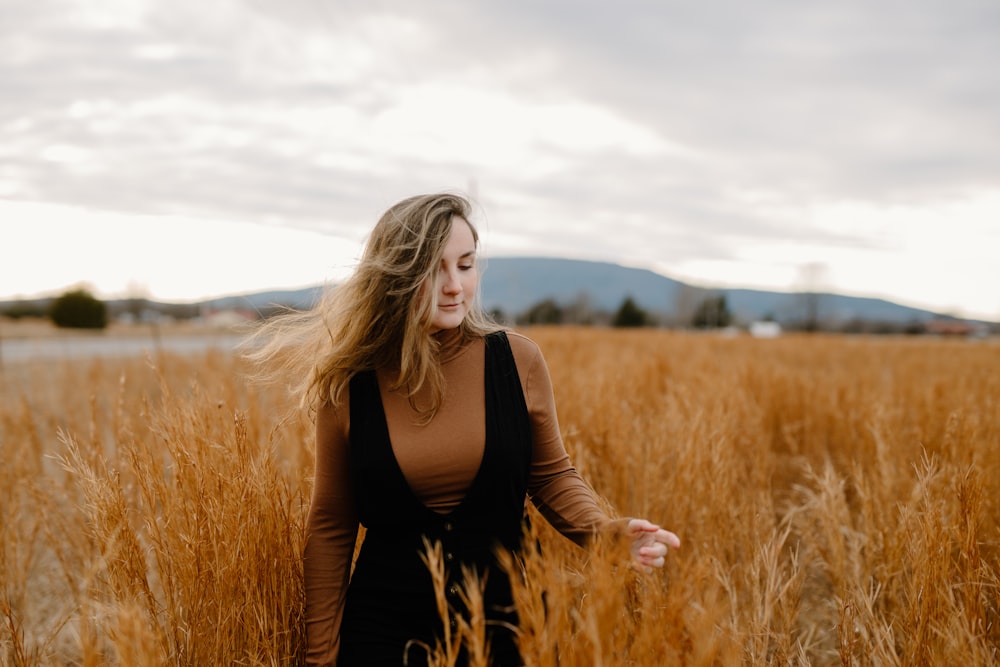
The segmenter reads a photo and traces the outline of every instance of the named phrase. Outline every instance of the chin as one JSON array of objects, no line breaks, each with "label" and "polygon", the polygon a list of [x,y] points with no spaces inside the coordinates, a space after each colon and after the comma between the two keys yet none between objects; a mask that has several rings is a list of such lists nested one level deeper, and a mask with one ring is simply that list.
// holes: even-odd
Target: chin
[{"label": "chin", "polygon": [[435,331],[451,330],[460,327],[466,317],[464,313],[460,316],[456,315],[438,319],[432,322],[432,330]]},{"label": "chin", "polygon": [[437,331],[441,331],[450,330],[460,327],[463,321],[454,322],[448,321],[450,322],[437,322],[432,324],[432,330]]}]

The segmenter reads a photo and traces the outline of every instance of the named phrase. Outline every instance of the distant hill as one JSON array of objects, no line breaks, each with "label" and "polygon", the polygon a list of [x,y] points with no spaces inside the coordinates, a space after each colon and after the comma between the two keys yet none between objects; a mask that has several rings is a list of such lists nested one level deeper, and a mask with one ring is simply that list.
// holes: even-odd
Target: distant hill
[{"label": "distant hill", "polygon": [[[518,316],[542,300],[551,299],[563,306],[581,302],[594,311],[614,312],[628,295],[645,310],[666,320],[682,321],[707,296],[725,294],[728,307],[739,323],[771,318],[782,323],[802,322],[811,307],[821,322],[837,324],[856,320],[901,325],[924,322],[944,317],[940,313],[905,306],[881,299],[856,297],[827,293],[813,295],[745,289],[710,289],[684,283],[645,269],[631,268],[610,263],[556,258],[493,257],[488,260],[482,275],[483,304],[489,310],[501,310],[508,318]],[[197,312],[204,309],[243,309],[266,313],[276,305],[307,309],[314,305],[322,291],[322,285],[295,290],[277,290],[217,297],[194,304],[184,304],[183,308]],[[171,312],[181,307],[176,304],[148,303],[162,312]],[[0,302],[0,310],[16,304],[42,307],[41,302]],[[114,312],[124,309],[125,301],[108,302]]]},{"label": "distant hill", "polygon": [[[691,310],[707,296],[724,293],[730,310],[739,321],[746,322],[767,318],[783,322],[799,321],[805,316],[810,300],[821,320],[839,322],[854,320],[903,324],[939,318],[940,314],[897,304],[885,300],[824,293],[807,297],[801,294],[744,289],[710,289],[685,283],[645,269],[631,268],[610,263],[556,258],[493,257],[488,260],[481,279],[484,308],[516,316],[544,299],[551,299],[564,306],[585,298],[590,309],[613,313],[628,295],[645,310],[666,318],[676,317],[682,309]],[[204,303],[213,308],[248,308],[262,311],[274,304],[290,305],[297,308],[308,308],[314,303],[323,288],[313,287],[300,290],[273,291],[218,298]]]},{"label": "distant hill", "polygon": [[737,319],[746,322],[767,318],[788,322],[802,320],[811,304],[821,320],[844,322],[854,319],[901,324],[939,318],[941,314],[896,304],[885,300],[823,293],[807,296],[801,294],[742,289],[710,289],[681,282],[645,269],[631,268],[609,263],[551,258],[489,258],[482,280],[483,302],[487,309],[497,308],[508,314],[519,314],[542,299],[549,298],[566,305],[586,293],[591,308],[614,312],[627,295],[647,311],[669,317],[679,315],[681,310],[691,310],[708,295],[725,294],[729,309]]},{"label": "distant hill", "polygon": [[883,299],[847,296],[838,294],[822,293],[809,295],[741,289],[729,289],[719,291],[725,294],[731,310],[736,316],[744,320],[759,319],[770,317],[780,322],[802,321],[808,309],[807,301],[812,298],[815,310],[820,320],[829,322],[840,323],[856,320],[901,324],[925,321],[947,317],[942,314],[897,304]]},{"label": "distant hill", "polygon": [[498,257],[488,259],[481,279],[484,308],[498,309],[510,314],[521,313],[537,302],[550,298],[561,304],[568,304],[585,294],[591,307],[599,310],[612,311],[618,308],[624,298],[630,296],[645,309],[660,312],[671,312],[684,284],[648,270],[623,267],[616,264],[579,260],[548,258],[517,258]]},{"label": "distant hill", "polygon": [[284,290],[275,290],[214,298],[200,303],[204,307],[218,310],[227,309],[248,309],[257,312],[265,311],[276,305],[284,306],[302,310],[310,308],[315,305],[323,291],[323,286],[314,286],[300,289]]}]

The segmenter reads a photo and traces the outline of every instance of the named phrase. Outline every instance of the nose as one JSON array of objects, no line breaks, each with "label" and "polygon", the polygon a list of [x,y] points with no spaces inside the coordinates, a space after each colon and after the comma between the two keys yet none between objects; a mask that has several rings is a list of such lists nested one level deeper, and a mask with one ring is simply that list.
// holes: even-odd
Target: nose
[{"label": "nose", "polygon": [[449,271],[445,272],[444,282],[442,289],[445,294],[453,295],[458,294],[462,291],[462,286],[456,271]]}]

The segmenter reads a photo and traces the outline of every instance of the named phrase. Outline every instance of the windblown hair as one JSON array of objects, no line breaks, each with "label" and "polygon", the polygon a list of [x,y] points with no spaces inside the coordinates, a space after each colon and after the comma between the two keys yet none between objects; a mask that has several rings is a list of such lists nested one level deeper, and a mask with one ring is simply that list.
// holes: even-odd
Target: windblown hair
[{"label": "windblown hair", "polygon": [[[429,332],[437,304],[436,276],[453,224],[468,224],[478,247],[479,235],[469,219],[471,205],[465,198],[451,194],[413,196],[394,205],[383,214],[371,232],[360,263],[346,282],[326,289],[318,304],[310,311],[292,311],[267,320],[248,341],[246,356],[259,364],[259,379],[274,380],[290,376],[293,380],[292,388],[312,410],[327,402],[338,405],[351,378],[359,372],[384,368],[398,369],[398,379],[391,391],[405,388],[411,405],[418,411],[422,423],[430,422],[441,405],[444,381],[439,361],[438,341]],[[460,329],[462,338],[469,341],[501,328],[484,314],[478,289]],[[430,388],[430,405],[416,405],[415,397],[425,386]]]}]

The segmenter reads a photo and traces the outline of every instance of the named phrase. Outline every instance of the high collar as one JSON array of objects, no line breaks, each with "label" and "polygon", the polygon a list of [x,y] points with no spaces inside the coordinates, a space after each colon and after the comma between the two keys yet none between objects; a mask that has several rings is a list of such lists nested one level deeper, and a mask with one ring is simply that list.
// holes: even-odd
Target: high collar
[{"label": "high collar", "polygon": [[453,360],[462,354],[468,347],[468,341],[464,340],[460,326],[455,328],[442,330],[432,334],[439,344],[439,354],[441,363],[446,363]]}]

